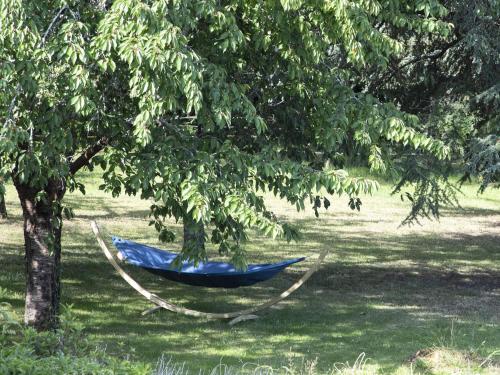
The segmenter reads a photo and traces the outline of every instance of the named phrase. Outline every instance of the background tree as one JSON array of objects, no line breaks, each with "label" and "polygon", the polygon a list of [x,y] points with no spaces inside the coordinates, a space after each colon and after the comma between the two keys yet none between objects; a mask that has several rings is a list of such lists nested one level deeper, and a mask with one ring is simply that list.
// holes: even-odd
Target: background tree
[{"label": "background tree", "polygon": [[0,217],[3,218],[7,218],[8,215],[6,207],[5,196],[5,187],[3,183],[1,181],[0,183]]},{"label": "background tree", "polygon": [[[353,208],[359,207],[358,195],[377,187],[373,181],[350,177],[336,166],[335,159],[343,143],[351,134],[356,144],[369,150],[368,162],[373,169],[383,169],[394,155],[380,153],[381,147],[413,148],[442,159],[449,153],[443,143],[417,131],[418,119],[351,87],[352,67],[383,67],[394,53],[401,52],[402,42],[376,26],[381,22],[428,32],[446,32],[448,25],[436,19],[445,11],[435,0],[402,3],[395,1],[324,2],[308,1],[153,1],[121,0],[106,2],[4,0],[0,4],[0,50],[2,93],[0,112],[4,120],[0,133],[0,173],[13,179],[23,210],[27,277],[25,322],[41,330],[56,325],[60,291],[61,233],[63,213],[70,217],[72,211],[62,204],[65,192],[85,188],[77,177],[81,168],[99,165],[103,171],[103,188],[115,195],[124,192],[155,200],[151,208],[152,221],[162,240],[174,240],[163,219],[169,215],[201,228],[211,226],[211,240],[239,266],[245,266],[245,252],[240,245],[251,227],[266,234],[291,239],[297,233],[267,209],[260,192],[271,191],[303,210],[309,200],[315,209],[329,205],[326,194],[346,194]],[[179,258],[197,261],[207,258],[203,246],[185,246]],[[332,55],[341,53],[349,67],[332,64]],[[423,11],[420,3],[430,4],[432,9]]]},{"label": "background tree", "polygon": [[[358,76],[357,86],[383,100],[393,101],[404,111],[418,116],[421,121],[420,130],[447,142],[453,151],[450,164],[427,168],[425,157],[420,159],[425,168],[420,168],[419,172],[408,176],[408,180],[413,182],[420,177],[419,185],[427,194],[419,194],[420,198],[433,195],[432,191],[446,191],[437,187],[433,189],[429,181],[436,181],[435,173],[439,172],[445,179],[451,173],[464,173],[464,180],[472,176],[479,176],[482,191],[489,185],[498,186],[500,175],[500,148],[498,136],[500,132],[500,2],[493,0],[468,1],[460,0],[446,0],[442,3],[449,10],[443,19],[452,25],[451,32],[447,35],[433,33],[424,35],[414,31],[385,24],[378,25],[392,35],[400,35],[405,44],[404,52],[398,56],[393,56],[386,71],[382,72],[373,69],[366,74]],[[424,12],[430,12],[430,5],[422,3],[421,7]],[[415,164],[415,159],[411,158],[410,162]],[[448,183],[443,181],[442,187]]]}]

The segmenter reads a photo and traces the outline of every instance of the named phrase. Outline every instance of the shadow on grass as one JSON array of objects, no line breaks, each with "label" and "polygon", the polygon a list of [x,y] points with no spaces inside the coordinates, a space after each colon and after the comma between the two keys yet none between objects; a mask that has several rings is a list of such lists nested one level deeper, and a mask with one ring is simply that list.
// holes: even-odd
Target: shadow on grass
[{"label": "shadow on grass", "polygon": [[[101,253],[86,223],[87,219],[97,217],[114,221],[120,218],[143,218],[148,211],[132,210],[120,202],[88,197],[77,208],[86,212],[95,208],[95,215],[76,215],[85,222],[76,221],[64,228],[63,255],[63,302],[74,306],[75,311],[86,324],[90,333],[106,343],[112,352],[122,353],[131,347],[135,348],[139,359],[153,362],[163,353],[179,362],[185,361],[194,368],[212,368],[221,362],[236,366],[241,361],[280,366],[292,358],[319,358],[319,371],[325,371],[335,362],[353,361],[360,352],[365,352],[386,372],[391,371],[417,350],[448,338],[451,319],[457,320],[456,329],[468,334],[455,339],[454,344],[461,350],[485,341],[484,351],[500,346],[500,339],[493,329],[499,320],[500,264],[499,238],[493,234],[448,234],[442,237],[431,234],[364,233],[363,229],[370,221],[339,220],[333,224],[315,220],[297,220],[296,224],[304,230],[304,242],[298,244],[272,243],[267,239],[259,237],[247,245],[253,262],[265,262],[302,254],[316,254],[325,249],[331,249],[331,253],[319,271],[295,294],[280,304],[262,313],[261,319],[232,327],[221,321],[206,321],[165,312],[143,317],[139,313],[151,305],[117,275]],[[126,270],[145,287],[155,293],[187,307],[212,312],[229,311],[248,307],[274,296],[291,284],[314,259],[313,255],[307,264],[292,268],[276,278],[253,287],[234,290],[195,288],[166,281],[139,269],[127,265]],[[6,300],[20,310],[23,306],[24,264],[18,248],[0,243],[0,285],[12,294]],[[141,230],[126,224],[121,229],[124,235],[136,240]],[[356,224],[358,232],[347,232],[342,229]],[[498,213],[488,211],[470,216],[490,216]]]},{"label": "shadow on grass", "polygon": [[[490,209],[486,208],[472,207],[464,206],[466,207],[452,207],[446,208],[441,211],[441,215],[444,217],[459,217],[457,216],[464,217],[470,216],[479,217],[485,217],[499,215],[500,213],[498,210]],[[486,200],[488,199],[482,198]]]}]

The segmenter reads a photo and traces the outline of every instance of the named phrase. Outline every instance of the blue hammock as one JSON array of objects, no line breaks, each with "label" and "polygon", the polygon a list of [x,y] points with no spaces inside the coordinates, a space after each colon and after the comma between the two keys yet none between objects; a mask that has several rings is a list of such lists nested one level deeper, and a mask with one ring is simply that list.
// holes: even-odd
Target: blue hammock
[{"label": "blue hammock", "polygon": [[180,270],[171,266],[178,254],[162,250],[127,240],[124,240],[116,237],[112,237],[113,244],[118,250],[124,259],[130,264],[141,267],[150,272],[176,282],[197,286],[231,288],[236,288],[242,286],[247,286],[270,279],[290,265],[301,261],[305,259],[304,257],[292,259],[278,263],[266,264],[257,264],[249,265],[246,271],[239,271],[232,264],[221,262],[200,262],[196,268],[193,263],[184,262]]}]

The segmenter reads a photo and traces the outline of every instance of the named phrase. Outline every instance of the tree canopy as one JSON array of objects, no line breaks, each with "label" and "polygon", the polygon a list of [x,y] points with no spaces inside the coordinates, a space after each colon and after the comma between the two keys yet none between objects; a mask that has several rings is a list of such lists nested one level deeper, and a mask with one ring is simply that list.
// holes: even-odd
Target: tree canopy
[{"label": "tree canopy", "polygon": [[[376,172],[395,167],[402,155],[425,155],[432,160],[447,159],[450,150],[442,140],[430,136],[417,116],[402,111],[397,105],[359,88],[358,78],[363,70],[378,71],[387,67],[392,58],[404,52],[405,29],[423,37],[435,32],[445,37],[452,29],[443,19],[447,10],[435,0],[402,1],[390,0],[329,1],[301,0],[263,1],[139,0],[38,2],[18,0],[5,0],[0,3],[0,67],[1,87],[0,174],[13,179],[23,207],[28,268],[27,295],[40,294],[27,300],[25,321],[40,328],[48,327],[57,311],[61,225],[64,196],[66,190],[85,189],[76,172],[99,165],[103,171],[103,188],[116,195],[123,192],[151,200],[152,223],[163,241],[173,240],[173,233],[164,225],[166,216],[212,227],[210,238],[235,264],[244,267],[246,257],[240,244],[251,227],[273,237],[294,238],[297,232],[268,211],[261,193],[270,191],[303,210],[309,201],[315,210],[331,205],[326,195],[345,194],[353,208],[359,207],[359,195],[376,189],[376,182],[350,176],[340,168],[347,141],[364,150],[367,164]],[[197,261],[206,257],[203,247],[187,246],[178,258]],[[42,292],[35,287],[38,282],[49,286]]]}]

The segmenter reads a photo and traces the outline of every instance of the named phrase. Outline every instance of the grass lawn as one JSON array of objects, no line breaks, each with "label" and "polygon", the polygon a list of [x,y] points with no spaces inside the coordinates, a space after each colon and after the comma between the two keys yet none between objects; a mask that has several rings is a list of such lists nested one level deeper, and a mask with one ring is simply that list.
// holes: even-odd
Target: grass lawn
[{"label": "grass lawn", "polygon": [[[153,245],[159,245],[155,231],[148,224],[148,202],[125,196],[115,199],[98,190],[99,181],[89,174],[85,178],[88,184],[86,197],[78,193],[67,195],[66,202],[75,209],[76,218],[64,223],[63,246],[63,303],[72,305],[76,313],[88,328],[89,333],[105,343],[108,351],[122,355],[129,353],[133,359],[154,363],[163,354],[191,369],[211,369],[220,363],[240,367],[244,362],[279,367],[314,362],[318,373],[325,373],[337,363],[354,362],[360,353],[367,353],[366,369],[385,373],[408,372],[410,359],[418,350],[443,347],[467,351],[484,359],[500,347],[500,193],[492,189],[481,196],[476,195],[477,185],[467,185],[461,200],[464,209],[449,209],[440,221],[426,222],[421,226],[397,228],[409,208],[396,196],[390,196],[390,185],[385,185],[373,196],[363,198],[362,212],[350,211],[345,198],[334,198],[331,208],[316,219],[311,209],[300,213],[271,196],[268,201],[276,213],[299,226],[304,234],[301,242],[287,244],[258,236],[245,245],[251,262],[265,262],[300,256],[310,256],[307,260],[272,280],[253,287],[230,290],[195,288],[162,280],[139,269],[125,267],[145,287],[180,304],[204,311],[223,312],[250,306],[275,295],[297,279],[323,249],[331,250],[321,269],[292,297],[261,314],[261,318],[231,327],[224,322],[203,320],[162,312],[141,318],[140,312],[151,306],[116,274],[99,249],[90,229],[89,220],[96,219],[105,232]],[[18,201],[12,186],[7,186],[7,207],[10,217],[0,222],[0,301],[10,302],[21,314],[23,309],[24,280],[22,223]],[[175,250],[180,249],[181,236],[174,244],[163,246]],[[179,235],[182,227],[173,223]]]}]

